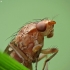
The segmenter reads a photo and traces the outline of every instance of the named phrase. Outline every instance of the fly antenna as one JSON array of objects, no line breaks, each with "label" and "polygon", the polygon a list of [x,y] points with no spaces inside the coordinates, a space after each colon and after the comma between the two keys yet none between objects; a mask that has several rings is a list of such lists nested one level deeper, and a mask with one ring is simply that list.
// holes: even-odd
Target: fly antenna
[{"label": "fly antenna", "polygon": [[57,16],[56,14],[53,18],[52,16],[52,20],[59,15],[58,13]]}]

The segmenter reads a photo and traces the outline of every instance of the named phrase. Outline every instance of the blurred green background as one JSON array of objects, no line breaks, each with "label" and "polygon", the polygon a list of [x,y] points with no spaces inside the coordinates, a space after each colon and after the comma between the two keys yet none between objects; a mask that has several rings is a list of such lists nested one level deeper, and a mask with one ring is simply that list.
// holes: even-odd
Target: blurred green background
[{"label": "blurred green background", "polygon": [[[19,28],[23,26],[26,22],[31,21],[33,21],[33,19],[41,19],[47,17],[49,18],[47,19],[52,19],[55,15],[56,17],[53,19],[58,23],[55,26],[54,37],[50,39],[48,39],[45,37],[44,47],[42,48],[50,48],[54,47],[58,48],[59,52],[58,53],[53,59],[49,61],[48,66],[48,70],[70,70],[70,0],[0,0],[0,51],[2,51],[3,52],[7,45],[8,45],[12,38],[6,39],[14,33],[19,30]],[[45,59],[44,59],[40,62],[39,62],[38,66],[38,70],[42,70],[43,64],[43,63]],[[35,66],[33,64],[34,70],[35,70]],[[57,14],[58,16],[56,16]]]}]

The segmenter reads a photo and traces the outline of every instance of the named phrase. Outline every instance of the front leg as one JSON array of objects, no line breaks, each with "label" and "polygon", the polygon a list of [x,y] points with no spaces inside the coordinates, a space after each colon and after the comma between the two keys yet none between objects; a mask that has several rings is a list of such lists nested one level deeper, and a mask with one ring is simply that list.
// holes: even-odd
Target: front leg
[{"label": "front leg", "polygon": [[44,70],[45,67],[47,62],[50,60],[57,54],[58,50],[59,49],[53,48],[49,48],[51,49],[45,49],[41,51],[42,55],[39,56],[38,61],[39,61],[45,57],[46,57],[47,54],[53,54],[47,59],[46,59],[42,70]]}]

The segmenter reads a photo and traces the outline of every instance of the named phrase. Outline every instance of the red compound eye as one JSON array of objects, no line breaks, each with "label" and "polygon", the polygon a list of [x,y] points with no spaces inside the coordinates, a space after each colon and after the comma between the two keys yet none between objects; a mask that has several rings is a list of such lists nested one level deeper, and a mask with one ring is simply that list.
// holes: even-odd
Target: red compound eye
[{"label": "red compound eye", "polygon": [[39,22],[36,26],[37,30],[41,32],[44,32],[46,29],[46,24],[41,22]]}]

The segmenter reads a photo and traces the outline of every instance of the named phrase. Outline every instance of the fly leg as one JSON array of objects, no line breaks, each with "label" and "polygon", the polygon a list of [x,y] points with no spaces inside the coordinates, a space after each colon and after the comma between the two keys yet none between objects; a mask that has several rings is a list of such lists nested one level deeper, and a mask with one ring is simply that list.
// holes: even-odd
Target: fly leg
[{"label": "fly leg", "polygon": [[56,48],[53,48],[49,49],[45,49],[41,51],[42,54],[38,59],[39,62],[42,58],[46,57],[47,54],[52,54],[50,57],[45,60],[44,65],[42,70],[44,70],[47,62],[49,61],[57,54],[58,50]]},{"label": "fly leg", "polygon": [[36,58],[36,69],[34,70],[37,70],[38,58]]},{"label": "fly leg", "polygon": [[[43,46],[39,44],[35,46],[34,46],[32,50],[34,53],[39,52],[39,51],[42,47]],[[38,58],[36,58],[36,65],[35,66],[36,70],[37,70]]]}]

